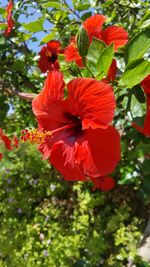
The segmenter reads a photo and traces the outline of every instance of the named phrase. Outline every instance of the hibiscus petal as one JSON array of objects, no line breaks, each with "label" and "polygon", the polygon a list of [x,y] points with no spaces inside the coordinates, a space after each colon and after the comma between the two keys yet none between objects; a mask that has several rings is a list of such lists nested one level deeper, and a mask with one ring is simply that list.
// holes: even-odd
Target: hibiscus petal
[{"label": "hibiscus petal", "polygon": [[93,190],[100,189],[103,191],[107,191],[113,189],[115,185],[115,182],[113,178],[111,177],[101,177],[99,178],[95,178],[97,179],[92,178],[92,182],[94,183],[93,189],[92,187]]},{"label": "hibiscus petal", "polygon": [[86,129],[90,127],[94,129],[95,128],[107,128],[108,126],[112,121],[114,115],[115,107],[115,99],[112,87],[110,85],[100,81],[90,78],[79,78],[72,80],[68,85],[68,105],[70,108],[70,112],[75,115],[80,117],[82,122],[82,129]]},{"label": "hibiscus petal", "polygon": [[45,82],[45,85],[42,91],[32,102],[32,107],[33,111],[36,116],[40,126],[44,128],[44,130],[52,130],[58,128],[63,123],[66,118],[64,118],[64,105],[63,101],[64,91],[64,87],[65,85],[63,80],[63,76],[60,72],[54,71],[49,73]]},{"label": "hibiscus petal", "polygon": [[1,160],[3,156],[1,152],[0,155],[0,160]]},{"label": "hibiscus petal", "polygon": [[150,94],[150,75],[148,75],[141,83],[141,85],[144,90],[146,94]]},{"label": "hibiscus petal", "polygon": [[61,43],[60,42],[56,40],[51,40],[53,41],[49,41],[47,44],[47,47],[49,50],[50,51],[53,53],[56,53],[57,54],[61,46]]},{"label": "hibiscus petal", "polygon": [[66,180],[70,180],[77,181],[75,180],[82,181],[86,180],[86,178],[82,172],[78,169],[74,161],[74,146],[72,142],[67,142],[59,141],[61,142],[57,142],[53,147],[51,152],[50,161],[59,172],[63,175]]},{"label": "hibiscus petal", "polygon": [[116,50],[121,46],[125,45],[127,43],[128,39],[128,34],[122,27],[116,26],[110,26],[108,27],[104,30],[101,32],[101,38],[107,45],[111,45],[109,44],[114,43],[115,50]]},{"label": "hibiscus petal", "polygon": [[95,15],[94,15],[85,20],[85,23],[84,21],[83,25],[87,31],[89,36],[90,42],[92,42],[92,39],[93,37],[100,38],[101,30],[101,28],[106,19],[106,17],[102,15],[98,14],[97,14]]},{"label": "hibiscus petal", "polygon": [[77,49],[75,38],[72,41],[71,39],[70,45],[66,47],[65,52],[65,58],[66,62],[70,62],[75,61],[75,62],[79,67],[83,67],[82,59]]},{"label": "hibiscus petal", "polygon": [[107,75],[107,79],[110,81],[114,81],[116,76],[117,70],[117,64],[115,59],[113,59],[113,60],[110,67]]},{"label": "hibiscus petal", "polygon": [[14,5],[12,1],[10,1],[6,8],[6,12],[9,14],[12,10],[13,9],[13,5]]},{"label": "hibiscus petal", "polygon": [[75,145],[75,161],[76,163],[83,172],[86,175],[90,177],[95,177],[104,176],[108,174],[113,172],[116,166],[120,159],[120,137],[118,132],[113,126],[109,126],[106,130],[100,129],[89,129],[85,130],[82,138],[77,138]]}]

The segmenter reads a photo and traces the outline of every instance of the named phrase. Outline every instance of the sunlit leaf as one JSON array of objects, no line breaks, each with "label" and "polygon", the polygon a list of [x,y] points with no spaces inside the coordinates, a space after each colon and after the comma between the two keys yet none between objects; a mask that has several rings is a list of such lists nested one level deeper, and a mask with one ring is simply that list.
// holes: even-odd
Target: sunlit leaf
[{"label": "sunlit leaf", "polygon": [[89,61],[91,63],[96,67],[97,61],[101,53],[106,46],[105,43],[95,38],[93,38],[92,42],[89,48],[87,56],[87,62]]},{"label": "sunlit leaf", "polygon": [[97,68],[99,72],[98,73],[97,78],[100,79],[107,75],[109,69],[112,62],[112,61],[114,54],[114,46],[112,43],[111,45],[106,47],[101,53],[98,59],[97,64]]},{"label": "sunlit leaf", "polygon": [[89,38],[87,32],[84,28],[85,27],[81,27],[78,32],[77,37],[77,45],[79,53],[82,57],[85,57],[86,56],[88,52],[89,42]]},{"label": "sunlit leaf", "polygon": [[33,22],[31,22],[24,24],[26,23],[22,24],[22,25],[24,29],[29,31],[32,32],[36,32],[43,31],[43,27],[44,19],[43,17]]},{"label": "sunlit leaf", "polygon": [[60,8],[60,2],[58,1],[51,1],[53,2],[48,2],[44,4],[43,3],[43,7],[48,8]]},{"label": "sunlit leaf", "polygon": [[150,62],[143,59],[137,59],[128,64],[126,68],[124,73],[123,74],[119,83],[120,86],[125,86],[129,88],[131,88],[137,84],[139,84],[144,78],[150,74]]},{"label": "sunlit leaf", "polygon": [[131,39],[129,43],[127,45],[125,50],[125,54],[126,62],[128,62],[128,63],[136,59],[140,58],[147,52],[150,47],[150,28],[148,28],[139,33]]}]

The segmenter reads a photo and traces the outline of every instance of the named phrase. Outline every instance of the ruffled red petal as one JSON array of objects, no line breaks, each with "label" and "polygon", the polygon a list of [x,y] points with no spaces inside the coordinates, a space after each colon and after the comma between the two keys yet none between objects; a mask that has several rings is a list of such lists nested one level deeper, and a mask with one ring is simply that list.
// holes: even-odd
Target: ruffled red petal
[{"label": "ruffled red petal", "polygon": [[79,67],[83,67],[82,59],[77,49],[75,38],[71,40],[70,45],[66,47],[65,52],[65,60],[66,62],[70,62],[75,61],[75,62]]},{"label": "ruffled red petal", "polygon": [[100,129],[88,129],[83,132],[83,136],[82,136],[78,138],[77,139],[75,143],[75,161],[76,163],[85,175],[89,177],[95,177],[104,176],[108,174],[113,172],[120,159],[120,138],[119,134],[116,129],[112,126],[109,126],[106,130]]},{"label": "ruffled red petal", "polygon": [[47,47],[49,50],[50,51],[53,53],[56,53],[57,54],[61,48],[61,43],[60,42],[56,40],[51,40],[53,41],[49,41],[47,44]]},{"label": "ruffled red petal", "polygon": [[116,26],[110,26],[105,29],[106,30],[101,31],[101,39],[108,45],[112,44],[113,43],[114,43],[114,47],[116,51],[119,47],[120,47],[124,45],[128,42],[128,34],[122,27]]},{"label": "ruffled red petal", "polygon": [[[95,130],[86,130],[89,134],[84,134],[88,136],[88,138],[84,137],[75,139],[77,140],[72,140],[72,138],[65,137],[64,140],[55,143],[52,148],[50,155],[50,161],[56,168],[62,174],[66,180],[77,180],[82,181],[87,180],[86,176],[93,179],[93,177],[99,177],[102,173],[102,176],[112,172],[120,159],[120,138],[118,133],[111,125],[108,129],[104,130],[97,129]],[[107,187],[107,190],[112,188],[112,184],[102,183],[101,188],[105,191]],[[98,145],[97,142],[97,137],[98,139]],[[96,145],[95,142],[94,137],[96,141]]]},{"label": "ruffled red petal", "polygon": [[51,152],[50,161],[59,172],[63,175],[66,180],[71,180],[75,181],[75,180],[79,181],[83,181],[87,179],[86,178],[82,172],[80,170],[75,163],[74,158],[74,147],[72,142],[68,142],[70,141],[68,139],[67,142],[65,142],[61,141],[56,143],[53,147]]},{"label": "ruffled red petal", "polygon": [[6,12],[9,14],[12,10],[13,6],[13,2],[11,1],[10,1],[6,8]]},{"label": "ruffled red petal", "polygon": [[94,183],[93,190],[100,189],[103,191],[108,191],[113,189],[115,185],[115,182],[113,178],[111,177],[102,177],[94,179],[92,177],[92,182]]},{"label": "ruffled red petal", "polygon": [[72,114],[80,117],[82,122],[82,129],[86,129],[90,127],[94,129],[95,128],[107,128],[108,126],[112,121],[114,115],[115,107],[115,99],[112,87],[110,85],[100,81],[90,78],[77,78],[68,83],[68,97],[67,101],[70,108],[70,113],[73,113]]},{"label": "ruffled red petal", "polygon": [[94,15],[88,18],[83,24],[84,28],[87,30],[90,41],[91,42],[92,42],[92,38],[95,37],[100,39],[101,33],[101,28],[106,19],[106,17],[102,15],[98,14]]},{"label": "ruffled red petal", "polygon": [[144,90],[146,94],[150,94],[150,75],[148,75],[141,83],[141,85]]},{"label": "ruffled red petal", "polygon": [[107,79],[112,82],[114,81],[116,76],[117,70],[117,64],[115,59],[114,58],[110,67],[107,75]]},{"label": "ruffled red petal", "polygon": [[64,116],[64,105],[63,101],[64,93],[64,89],[65,85],[63,79],[63,74],[59,72],[55,71],[53,71],[48,74],[44,87],[42,91],[37,97],[33,99],[32,103],[32,107],[33,111],[36,116],[38,121],[39,127],[43,128],[46,130],[51,130],[59,128],[66,118]]},{"label": "ruffled red petal", "polygon": [[14,20],[12,18],[12,13],[13,5],[14,5],[12,1],[11,0],[7,6],[6,10],[7,14],[7,27],[4,33],[5,36],[7,37],[11,32],[14,26]]},{"label": "ruffled red petal", "polygon": [[11,14],[10,14],[7,20],[7,27],[4,33],[5,36],[7,37],[11,32],[14,26],[14,21],[11,17]]}]

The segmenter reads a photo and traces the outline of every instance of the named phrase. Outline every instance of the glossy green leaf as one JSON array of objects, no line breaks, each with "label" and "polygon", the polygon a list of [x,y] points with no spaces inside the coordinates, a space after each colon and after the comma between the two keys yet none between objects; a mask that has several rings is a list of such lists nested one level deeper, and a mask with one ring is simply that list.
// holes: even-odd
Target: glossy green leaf
[{"label": "glossy green leaf", "polygon": [[77,6],[76,5],[76,9],[79,11],[83,11],[86,10],[90,8],[90,5],[88,4],[81,4]]},{"label": "glossy green leaf", "polygon": [[125,58],[128,63],[136,59],[140,58],[147,52],[150,47],[150,28],[146,28],[146,29],[142,31],[132,38],[128,44],[127,45],[125,51]]},{"label": "glossy green leaf", "polygon": [[43,7],[48,8],[60,8],[60,4],[59,1],[52,1],[54,2],[50,2],[43,4]]},{"label": "glossy green leaf", "polygon": [[46,43],[54,38],[54,35],[51,31],[51,33],[45,36],[42,40],[43,43]]},{"label": "glossy green leaf", "polygon": [[7,24],[5,23],[0,23],[0,30],[2,30],[2,31],[6,29],[7,28]]},{"label": "glossy green leaf", "polygon": [[0,14],[4,16],[5,16],[6,12],[6,9],[4,8],[0,8]]},{"label": "glossy green leaf", "polygon": [[43,17],[33,22],[25,23],[27,24],[22,24],[22,25],[24,29],[29,31],[32,32],[36,32],[43,31],[43,27],[44,19]]},{"label": "glossy green leaf", "polygon": [[149,27],[150,25],[150,11],[148,8],[145,14],[140,22],[140,28],[142,28]]},{"label": "glossy green leaf", "polygon": [[98,73],[97,77],[98,79],[102,79],[103,77],[107,75],[109,69],[112,62],[112,61],[114,54],[114,46],[112,43],[111,45],[106,47],[101,53],[98,59],[97,64],[97,68],[99,72]]},{"label": "glossy green leaf", "polygon": [[131,88],[136,85],[140,83],[146,76],[150,74],[150,62],[147,61],[143,59],[137,59],[128,64],[124,73],[123,74],[119,83],[120,86],[126,86],[127,88]]},{"label": "glossy green leaf", "polygon": [[87,55],[89,46],[89,38],[87,32],[84,27],[81,27],[78,32],[77,37],[77,45],[79,53],[82,57],[85,57]]},{"label": "glossy green leaf", "polygon": [[87,64],[88,62],[88,61],[94,65],[95,65],[96,68],[97,61],[101,53],[104,49],[106,47],[105,43],[99,40],[100,39],[93,38],[92,42],[89,48],[87,56]]},{"label": "glossy green leaf", "polygon": [[23,35],[23,39],[26,41],[33,35],[29,33]]}]

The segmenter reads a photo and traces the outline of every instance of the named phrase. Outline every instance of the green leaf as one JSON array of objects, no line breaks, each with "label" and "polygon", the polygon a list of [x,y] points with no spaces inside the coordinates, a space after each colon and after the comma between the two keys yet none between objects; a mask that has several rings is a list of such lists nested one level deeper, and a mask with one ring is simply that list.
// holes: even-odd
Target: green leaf
[{"label": "green leaf", "polygon": [[135,85],[137,86],[133,87],[133,92],[137,100],[141,103],[145,103],[145,96],[143,91],[140,85]]},{"label": "green leaf", "polygon": [[43,37],[42,42],[45,43],[46,43],[54,38],[54,33],[51,32],[51,33]]},{"label": "green leaf", "polygon": [[92,42],[89,48],[87,56],[87,63],[89,62],[93,64],[91,65],[95,65],[96,68],[97,60],[99,57],[99,56],[103,50],[106,46],[104,42],[100,41],[99,39],[93,38]]},{"label": "green leaf", "polygon": [[60,8],[60,3],[57,2],[59,1],[52,1],[54,2],[50,2],[43,4],[44,9],[45,8]]},{"label": "green leaf", "polygon": [[103,77],[107,75],[109,69],[112,62],[112,61],[114,54],[114,46],[112,43],[111,45],[106,47],[101,53],[98,59],[97,64],[97,68],[99,71],[98,75],[97,76],[98,79],[102,79]]},{"label": "green leaf", "polygon": [[131,39],[129,43],[127,45],[125,49],[125,58],[128,63],[136,59],[140,58],[147,52],[150,47],[150,28],[146,28],[146,29],[139,33]]},{"label": "green leaf", "polygon": [[141,28],[145,28],[150,26],[150,18],[146,20],[145,20],[140,27]]},{"label": "green leaf", "polygon": [[140,28],[144,28],[150,26],[150,11],[148,8],[145,14],[142,19],[141,21],[140,19]]},{"label": "green leaf", "polygon": [[140,83],[144,78],[150,74],[150,62],[147,61],[143,59],[136,59],[138,60],[134,60],[130,63],[127,66],[124,73],[123,74],[120,81],[119,82],[119,86],[126,86],[127,88],[131,88],[136,85]]},{"label": "green leaf", "polygon": [[79,11],[83,11],[86,10],[90,8],[90,4],[81,4],[77,6],[76,5],[76,9]]},{"label": "green leaf", "polygon": [[87,55],[89,46],[89,38],[87,32],[84,27],[81,27],[78,32],[77,37],[77,45],[79,53],[82,57],[85,57]]},{"label": "green leaf", "polygon": [[81,20],[84,21],[91,16],[92,16],[92,12],[86,12],[88,13],[84,13],[81,17]]},{"label": "green leaf", "polygon": [[1,35],[0,38],[0,45],[5,44],[5,37]]},{"label": "green leaf", "polygon": [[29,33],[23,35],[23,39],[26,41],[33,35]]},{"label": "green leaf", "polygon": [[5,23],[0,23],[0,30],[2,30],[2,31],[6,29],[7,28],[7,24]]},{"label": "green leaf", "polygon": [[43,31],[43,27],[44,19],[42,16],[41,18],[33,22],[25,23],[27,24],[22,24],[22,25],[24,29],[29,31],[32,32],[36,32]]},{"label": "green leaf", "polygon": [[0,8],[0,14],[5,16],[6,12],[6,9],[4,8]]}]

